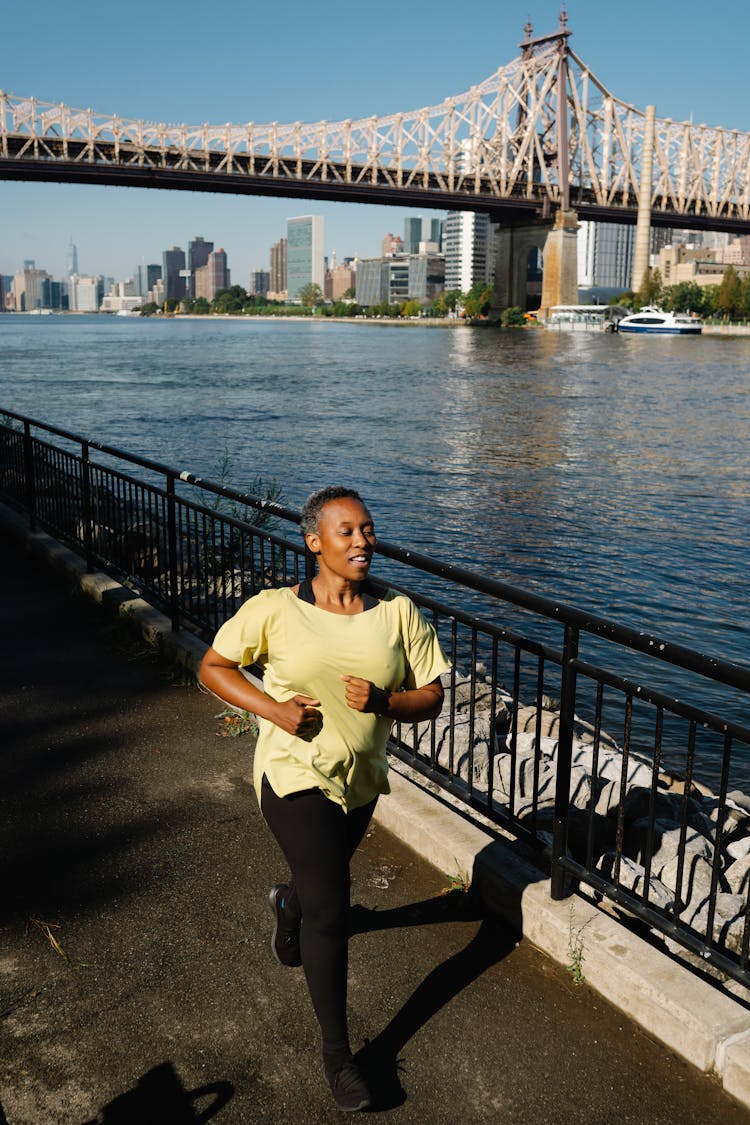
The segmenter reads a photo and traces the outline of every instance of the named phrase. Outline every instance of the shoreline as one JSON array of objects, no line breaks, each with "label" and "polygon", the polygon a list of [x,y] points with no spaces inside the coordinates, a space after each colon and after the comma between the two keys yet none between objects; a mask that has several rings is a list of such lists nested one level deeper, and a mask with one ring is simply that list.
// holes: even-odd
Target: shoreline
[{"label": "shoreline", "polygon": [[[410,328],[425,327],[449,329],[464,328],[502,328],[498,321],[477,321],[461,318],[418,317],[414,318],[364,317],[342,317],[289,315],[205,314],[177,314],[142,317],[138,314],[119,317],[117,313],[83,312],[51,310],[42,315],[57,317],[71,317],[94,316],[105,318],[126,320],[187,321],[230,321],[312,323],[322,323]],[[701,335],[733,336],[737,337],[750,336],[750,324],[704,324]],[[17,312],[4,310],[0,316],[17,317],[39,317],[39,312]],[[532,330],[545,327],[541,322],[511,327]]]}]

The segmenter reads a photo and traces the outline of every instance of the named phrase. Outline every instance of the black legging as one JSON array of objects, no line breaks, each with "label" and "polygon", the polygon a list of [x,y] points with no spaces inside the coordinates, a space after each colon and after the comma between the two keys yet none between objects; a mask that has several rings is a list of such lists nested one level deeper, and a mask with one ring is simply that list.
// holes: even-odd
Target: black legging
[{"label": "black legging", "polygon": [[264,775],[261,794],[261,811],[285,856],[292,874],[293,890],[286,898],[285,914],[302,916],[300,947],[303,966],[314,1009],[321,1028],[324,1050],[348,1048],[346,1003],[348,959],[348,913],[350,902],[350,881],[349,862],[365,833],[375,808],[376,800],[347,813],[318,789],[305,790],[279,799]]}]

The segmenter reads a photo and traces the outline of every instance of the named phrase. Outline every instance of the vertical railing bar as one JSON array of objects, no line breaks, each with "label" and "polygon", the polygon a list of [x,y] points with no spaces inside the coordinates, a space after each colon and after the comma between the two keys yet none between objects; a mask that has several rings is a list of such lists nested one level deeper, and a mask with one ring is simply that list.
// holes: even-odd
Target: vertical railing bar
[{"label": "vertical railing bar", "polygon": [[633,699],[631,694],[627,694],[625,701],[625,712],[621,761],[621,770],[616,828],[615,855],[612,875],[615,885],[619,886],[621,861],[623,848],[625,825],[625,811],[627,787],[627,777],[629,764],[633,706]]},{"label": "vertical railing bar", "polygon": [[539,655],[537,663],[536,706],[534,729],[534,751],[532,777],[532,795],[531,832],[536,836],[537,826],[539,789],[539,774],[542,752],[541,741],[542,717],[545,674],[545,664],[544,655]]},{"label": "vertical railing bar", "polygon": [[598,783],[602,711],[604,686],[601,682],[597,682],[596,693],[594,730],[593,739],[591,773],[591,786],[589,800],[586,852],[586,866],[589,871],[593,869],[594,832],[596,809],[598,798]]},{"label": "vertical railing bar", "polygon": [[716,908],[717,893],[720,873],[722,846],[724,831],[723,825],[725,816],[732,743],[731,736],[725,731],[722,758],[722,765],[720,782],[719,803],[717,810],[716,831],[709,898],[709,905],[706,932],[708,941],[713,943],[713,931]]},{"label": "vertical railing bar", "polygon": [[169,584],[169,599],[171,628],[172,632],[177,632],[180,627],[180,618],[178,588],[177,533],[177,523],[175,481],[173,477],[169,476],[166,481],[167,505],[167,544]]},{"label": "vertical railing bar", "polygon": [[682,907],[678,904],[682,903],[682,887],[684,874],[685,856],[685,848],[688,824],[688,808],[689,796],[692,785],[692,757],[694,753],[696,728],[695,722],[691,720],[689,724],[688,749],[687,748],[685,779],[681,813],[675,893],[677,915],[682,914]]},{"label": "vertical railing bar", "polygon": [[663,732],[663,707],[658,706],[656,712],[656,720],[654,736],[654,752],[649,801],[649,809],[647,831],[646,857],[644,865],[644,884],[643,901],[647,904],[649,900],[649,896],[656,817],[656,802],[661,761]]},{"label": "vertical railing bar", "polygon": [[570,785],[574,723],[576,700],[576,673],[574,662],[578,657],[579,632],[577,627],[567,624],[564,633],[559,731],[551,866],[551,897],[558,900],[566,897],[567,877],[561,863],[567,852],[567,846],[570,800]]},{"label": "vertical railing bar", "polygon": [[90,476],[89,443],[84,440],[81,444],[81,459],[80,463],[82,495],[83,544],[87,570],[89,572],[93,571],[93,554],[92,549],[93,537]]}]

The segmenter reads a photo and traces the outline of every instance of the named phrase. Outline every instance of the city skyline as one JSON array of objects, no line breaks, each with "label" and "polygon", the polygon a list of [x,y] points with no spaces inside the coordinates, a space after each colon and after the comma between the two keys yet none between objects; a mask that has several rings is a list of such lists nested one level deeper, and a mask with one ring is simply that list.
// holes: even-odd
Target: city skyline
[{"label": "city skyline", "polygon": [[[65,11],[45,0],[35,6],[33,50],[16,49],[28,36],[27,19],[17,5],[4,14],[4,49],[0,47],[0,87],[12,93],[128,117],[183,122],[335,120],[404,111],[461,93],[516,57],[527,18],[539,35],[557,27],[560,0],[488,9],[479,20],[457,20],[454,6],[438,0],[406,19],[402,6],[383,0],[376,22],[339,0],[331,0],[323,25],[319,13],[293,0],[281,29],[272,9],[239,11],[217,30],[212,28],[212,81],[203,81],[199,65],[186,70],[185,59],[199,60],[195,53],[207,20],[197,23],[173,0],[155,7],[136,0],[128,7],[128,19],[106,7],[74,28]],[[78,245],[80,271],[127,278],[142,260],[153,260],[154,246],[185,245],[196,231],[210,231],[214,241],[232,253],[234,278],[247,286],[251,270],[268,268],[268,247],[285,233],[287,218],[313,211],[325,217],[326,255],[376,257],[385,231],[402,229],[405,208],[124,188],[0,181],[0,273],[14,273],[25,259],[37,259],[56,277],[64,274],[68,240]],[[742,89],[750,13],[735,0],[723,7],[722,66],[709,71],[704,11],[695,3],[682,4],[678,21],[668,6],[657,8],[636,0],[618,21],[616,35],[593,0],[568,5],[571,47],[617,97],[641,107],[653,101],[659,115],[750,130],[750,111]],[[111,65],[113,58],[125,58],[136,41],[138,66]],[[323,26],[325,50],[310,51],[309,44],[318,41]],[[413,214],[443,216],[422,208]]]}]

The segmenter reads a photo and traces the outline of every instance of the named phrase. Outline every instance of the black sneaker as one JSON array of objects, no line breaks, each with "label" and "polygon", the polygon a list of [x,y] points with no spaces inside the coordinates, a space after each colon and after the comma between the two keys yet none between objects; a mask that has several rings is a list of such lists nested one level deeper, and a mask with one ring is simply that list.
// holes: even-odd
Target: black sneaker
[{"label": "black sneaker", "polygon": [[300,931],[300,920],[288,921],[284,915],[284,899],[289,890],[289,885],[281,883],[271,888],[268,898],[269,908],[274,918],[274,923],[271,939],[271,950],[278,963],[290,967],[295,967],[301,965],[301,959],[299,941]]},{"label": "black sneaker", "polygon": [[370,1092],[358,1065],[351,1059],[344,1063],[341,1067],[329,1081],[337,1107],[344,1112],[355,1112],[370,1108],[372,1099]]}]

